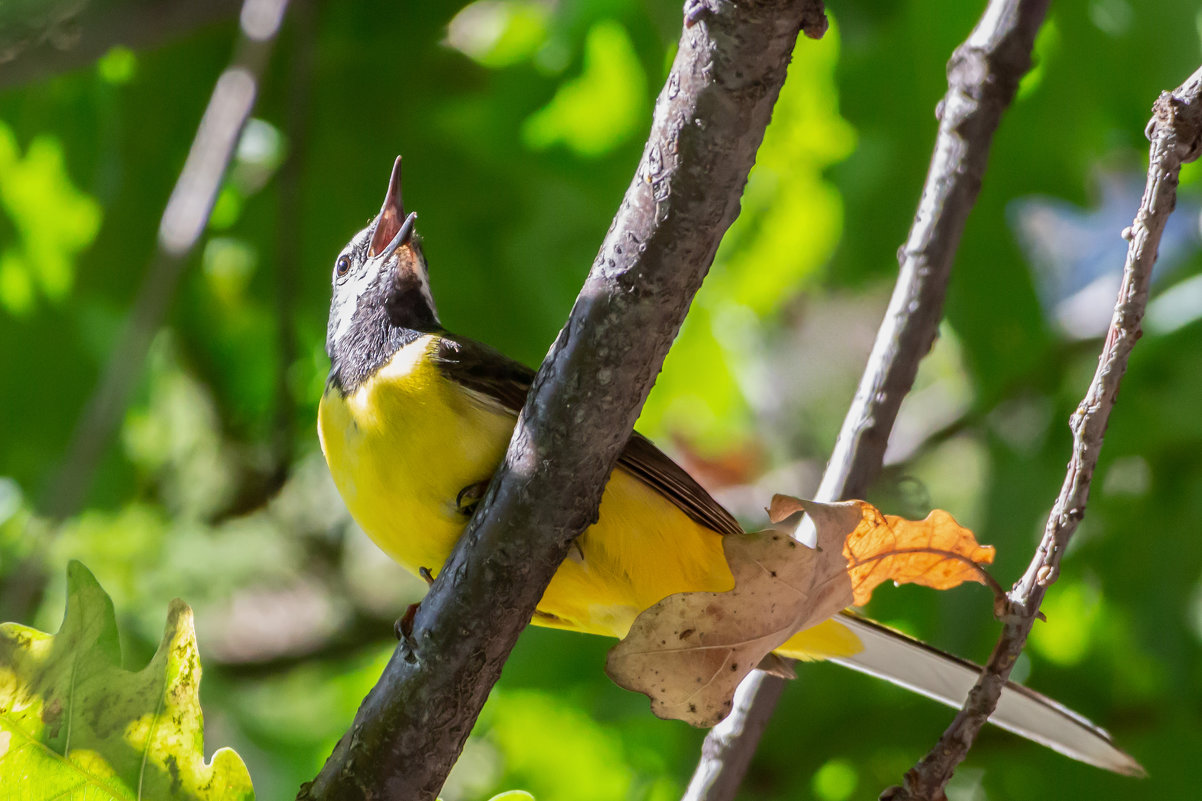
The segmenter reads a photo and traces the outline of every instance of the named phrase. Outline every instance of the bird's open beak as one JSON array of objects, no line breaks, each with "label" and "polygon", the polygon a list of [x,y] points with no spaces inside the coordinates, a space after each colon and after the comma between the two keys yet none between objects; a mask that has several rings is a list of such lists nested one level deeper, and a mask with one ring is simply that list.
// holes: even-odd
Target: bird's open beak
[{"label": "bird's open beak", "polygon": [[407,244],[411,241],[417,216],[417,212],[412,212],[405,219],[400,228],[389,243],[379,255],[386,260],[401,246]]},{"label": "bird's open beak", "polygon": [[411,241],[417,214],[412,212],[407,217],[404,213],[401,192],[401,159],[399,155],[394,164],[386,196],[378,216],[368,253],[369,258],[380,256],[386,259],[399,247]]}]

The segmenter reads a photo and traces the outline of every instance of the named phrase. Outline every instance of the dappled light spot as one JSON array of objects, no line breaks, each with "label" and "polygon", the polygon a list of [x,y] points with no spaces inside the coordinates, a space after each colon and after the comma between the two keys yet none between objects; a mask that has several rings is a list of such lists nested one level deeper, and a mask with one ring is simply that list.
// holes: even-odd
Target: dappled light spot
[{"label": "dappled light spot", "polygon": [[562,84],[549,103],[526,119],[522,129],[522,139],[528,147],[539,151],[560,143],[580,156],[593,158],[606,154],[627,141],[643,124],[651,102],[646,94],[646,77],[625,28],[615,22],[605,21],[592,26],[584,45],[583,68],[580,75]]},{"label": "dappled light spot", "polygon": [[94,198],[76,188],[67,173],[62,144],[56,136],[41,133],[31,141],[22,158],[16,136],[8,126],[0,121],[0,209],[17,233],[16,241],[6,238],[0,249],[0,307],[18,316],[32,312],[38,293],[55,302],[64,300],[72,288],[75,276],[75,257],[92,243],[99,230],[102,214],[100,206]]}]

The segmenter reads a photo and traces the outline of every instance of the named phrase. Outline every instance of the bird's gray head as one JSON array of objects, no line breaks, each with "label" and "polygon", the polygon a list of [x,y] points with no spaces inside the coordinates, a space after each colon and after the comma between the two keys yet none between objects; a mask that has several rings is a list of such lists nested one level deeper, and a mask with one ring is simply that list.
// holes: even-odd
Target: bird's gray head
[{"label": "bird's gray head", "polygon": [[327,352],[332,362],[331,381],[348,392],[389,360],[400,347],[424,333],[440,329],[428,279],[427,265],[415,233],[416,212],[405,216],[401,193],[401,160],[397,157],[384,202],[378,215],[348,243],[335,260],[332,279],[333,289],[327,332]]}]

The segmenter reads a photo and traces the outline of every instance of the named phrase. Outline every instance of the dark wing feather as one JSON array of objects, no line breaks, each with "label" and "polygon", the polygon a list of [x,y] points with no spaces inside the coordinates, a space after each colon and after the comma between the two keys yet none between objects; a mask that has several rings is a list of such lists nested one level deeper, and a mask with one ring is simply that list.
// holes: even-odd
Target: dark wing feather
[{"label": "dark wing feather", "polygon": [[743,529],[731,514],[715,500],[693,477],[661,451],[649,440],[634,431],[631,437],[619,458],[618,465],[664,495],[697,522],[721,534],[743,534]]},{"label": "dark wing feather", "polygon": [[[448,377],[472,391],[486,397],[515,414],[522,408],[534,376],[534,371],[487,346],[472,340],[443,335],[433,353],[435,364]],[[618,466],[659,492],[697,522],[722,534],[740,534],[743,530],[731,514],[713,499],[697,481],[646,438],[634,432],[619,458]]]},{"label": "dark wing feather", "polygon": [[468,339],[442,334],[432,355],[434,363],[442,373],[459,384],[493,401],[516,415],[524,405],[534,374],[533,370],[484,344]]}]

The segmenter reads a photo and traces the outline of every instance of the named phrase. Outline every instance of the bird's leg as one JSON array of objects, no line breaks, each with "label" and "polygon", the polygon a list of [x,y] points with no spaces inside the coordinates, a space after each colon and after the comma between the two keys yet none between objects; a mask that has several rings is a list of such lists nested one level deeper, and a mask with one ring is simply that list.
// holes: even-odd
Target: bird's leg
[{"label": "bird's leg", "polygon": [[[415,616],[420,606],[420,601],[410,604],[405,613],[394,622],[394,634],[398,640],[406,640],[410,639]],[[418,570],[420,577],[430,586],[434,583],[434,577],[429,568],[422,566]]]},{"label": "bird's leg", "polygon": [[457,510],[465,517],[470,518],[474,513],[488,486],[489,479],[468,485],[459,491],[455,502]]}]

